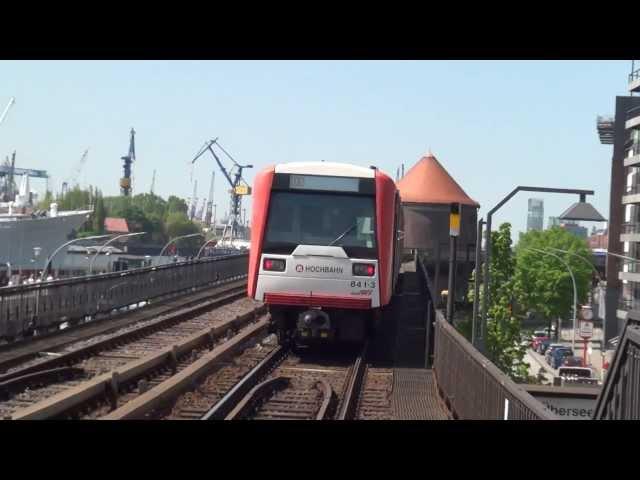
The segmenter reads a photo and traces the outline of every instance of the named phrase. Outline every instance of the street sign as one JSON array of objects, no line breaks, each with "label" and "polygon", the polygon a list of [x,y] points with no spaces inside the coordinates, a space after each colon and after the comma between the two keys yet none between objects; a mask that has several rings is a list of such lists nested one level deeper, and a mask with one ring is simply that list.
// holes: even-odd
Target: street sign
[{"label": "street sign", "polygon": [[450,236],[456,237],[459,236],[460,230],[460,209],[459,204],[452,203],[450,213]]},{"label": "street sign", "polygon": [[593,322],[584,320],[580,322],[579,333],[579,335],[583,338],[591,338],[593,334]]}]

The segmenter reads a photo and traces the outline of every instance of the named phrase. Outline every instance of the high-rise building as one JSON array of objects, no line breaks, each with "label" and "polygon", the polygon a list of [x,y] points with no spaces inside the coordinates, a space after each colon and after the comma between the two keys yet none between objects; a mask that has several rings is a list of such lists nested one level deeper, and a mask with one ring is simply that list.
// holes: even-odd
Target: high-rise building
[{"label": "high-rise building", "polygon": [[[637,63],[632,63],[632,71],[629,77],[628,88],[631,96],[616,96],[615,117],[598,117],[597,124],[601,143],[613,145],[607,251],[611,254],[621,255],[640,259],[640,180],[639,176],[640,164],[640,97],[632,94],[640,92],[640,70]],[[613,255],[607,255],[606,266],[606,290],[605,341],[609,340],[621,333],[629,310],[640,310],[640,264],[627,261]]]},{"label": "high-rise building", "polygon": [[532,198],[528,200],[527,232],[535,229],[539,231],[543,229],[543,217],[544,213],[543,200],[539,199]]},{"label": "high-rise building", "polygon": [[548,216],[548,222],[547,229],[550,229],[555,226],[560,226],[560,221],[559,217]]}]

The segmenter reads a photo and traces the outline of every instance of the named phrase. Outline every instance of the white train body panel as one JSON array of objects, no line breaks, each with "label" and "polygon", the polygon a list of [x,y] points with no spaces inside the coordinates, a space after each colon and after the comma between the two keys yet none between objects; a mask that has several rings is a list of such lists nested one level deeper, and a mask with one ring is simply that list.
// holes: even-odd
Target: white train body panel
[{"label": "white train body panel", "polygon": [[[343,249],[338,247],[329,247],[307,246],[301,245],[290,255],[262,254],[261,258],[255,298],[265,302],[265,293],[282,293],[307,297],[324,296],[358,298],[371,301],[371,308],[376,308],[380,306],[380,302],[377,260],[348,258]],[[264,259],[282,259],[286,261],[285,271],[280,272],[264,271]],[[375,272],[374,276],[353,276],[353,266],[356,262],[375,266]]]}]

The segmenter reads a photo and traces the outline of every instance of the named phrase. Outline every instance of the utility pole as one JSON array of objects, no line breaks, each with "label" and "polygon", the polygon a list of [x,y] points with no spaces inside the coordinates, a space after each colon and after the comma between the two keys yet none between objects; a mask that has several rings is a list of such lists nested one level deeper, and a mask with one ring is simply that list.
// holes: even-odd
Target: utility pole
[{"label": "utility pole", "polygon": [[151,185],[150,192],[151,195],[154,195],[155,184],[156,178],[156,171],[154,168],[153,172]]}]

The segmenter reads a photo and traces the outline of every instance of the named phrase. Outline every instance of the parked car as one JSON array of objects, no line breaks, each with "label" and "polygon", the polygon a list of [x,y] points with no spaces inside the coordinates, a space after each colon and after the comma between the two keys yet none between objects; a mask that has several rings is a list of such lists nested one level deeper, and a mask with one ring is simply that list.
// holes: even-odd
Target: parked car
[{"label": "parked car", "polygon": [[549,339],[547,332],[544,330],[538,330],[533,333],[531,341],[531,349],[536,350],[539,343],[542,341]]},{"label": "parked car", "polygon": [[550,339],[549,339],[539,342],[537,347],[536,352],[544,356],[548,348],[552,344]]},{"label": "parked car", "polygon": [[587,367],[573,367],[561,366],[558,370],[558,375],[562,380],[563,384],[585,384],[598,385],[598,379],[596,378],[592,369]]},{"label": "parked car", "polygon": [[549,363],[552,368],[556,369],[562,366],[565,357],[574,356],[573,350],[569,347],[556,348],[551,355],[551,360]]},{"label": "parked car", "polygon": [[549,343],[546,348],[544,352],[545,360],[548,364],[551,364],[550,357],[555,349],[566,347],[565,346],[565,345],[558,343]]},{"label": "parked car", "polygon": [[584,360],[582,357],[578,356],[572,356],[568,357],[564,357],[562,366],[565,367],[586,367],[586,365],[584,365]]}]

